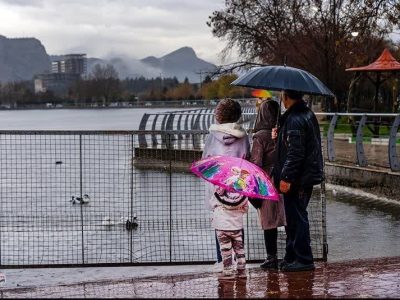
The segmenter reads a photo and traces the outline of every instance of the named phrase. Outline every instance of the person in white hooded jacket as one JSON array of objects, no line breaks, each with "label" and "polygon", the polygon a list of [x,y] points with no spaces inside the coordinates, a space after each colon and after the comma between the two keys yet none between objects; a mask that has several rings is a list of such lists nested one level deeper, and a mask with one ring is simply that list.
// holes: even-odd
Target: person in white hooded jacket
[{"label": "person in white hooded jacket", "polygon": [[[206,140],[203,152],[203,158],[220,155],[247,158],[250,146],[248,136],[245,130],[237,123],[241,116],[241,107],[239,103],[231,99],[224,99],[220,101],[215,110],[215,118],[216,124],[212,124],[209,129],[209,134]],[[240,235],[234,235],[235,239],[240,239],[243,247],[243,221],[239,221],[243,219],[244,209],[247,213],[247,198],[237,206],[230,206],[221,202],[220,199],[226,199],[228,202],[237,200],[239,194],[233,193],[227,193],[221,189],[217,189],[213,184],[207,184],[205,202],[207,208],[213,212],[213,218],[212,225],[216,230],[217,264],[223,261],[225,273],[230,273],[232,268],[232,245],[229,252],[224,250],[230,248],[224,246],[221,253],[219,241],[222,239],[224,243],[228,239],[218,236],[218,231],[226,230],[233,231],[240,230]],[[238,254],[236,256],[238,263],[238,269],[245,266],[244,252],[240,254],[240,264]],[[233,240],[229,238],[231,245]]]}]

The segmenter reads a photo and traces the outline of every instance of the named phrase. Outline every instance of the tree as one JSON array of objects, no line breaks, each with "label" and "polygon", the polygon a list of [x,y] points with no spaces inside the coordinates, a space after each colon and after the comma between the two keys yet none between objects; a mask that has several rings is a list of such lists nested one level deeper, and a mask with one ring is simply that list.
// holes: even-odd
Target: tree
[{"label": "tree", "polygon": [[89,77],[92,84],[92,90],[94,94],[95,98],[102,101],[104,106],[108,106],[110,101],[116,99],[120,96],[121,92],[120,85],[120,81],[118,77],[118,73],[113,66],[114,65],[108,64],[104,66],[96,64],[92,72]]},{"label": "tree", "polygon": [[230,84],[237,78],[237,75],[231,74],[226,74],[219,77],[218,80],[212,81],[204,84],[201,89],[200,92],[203,98],[208,99],[220,99],[228,97],[235,98],[243,97],[244,93],[244,88],[238,87]]},{"label": "tree", "polygon": [[194,92],[193,87],[188,81],[184,81],[186,82],[180,84],[174,88],[167,91],[166,93],[166,97],[170,99],[177,100],[185,100],[193,98]]},{"label": "tree", "polygon": [[[339,103],[344,101],[350,80],[351,74],[344,71],[346,67],[365,64],[376,58],[385,46],[393,46],[386,38],[400,22],[400,2],[395,0],[370,0],[366,1],[358,0],[241,0],[226,0],[224,9],[214,12],[207,23],[216,37],[228,40],[224,53],[226,54],[235,47],[243,60],[267,64],[281,64],[286,63],[291,66],[306,69],[321,79],[327,86],[331,88],[338,98]],[[358,32],[358,37],[353,37],[352,32]]]}]

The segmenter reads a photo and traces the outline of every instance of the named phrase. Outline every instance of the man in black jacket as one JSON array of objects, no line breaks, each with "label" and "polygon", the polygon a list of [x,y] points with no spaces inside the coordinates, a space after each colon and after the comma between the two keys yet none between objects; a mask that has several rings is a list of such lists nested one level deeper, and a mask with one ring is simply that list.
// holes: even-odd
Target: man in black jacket
[{"label": "man in black jacket", "polygon": [[323,178],[323,164],[320,131],[318,122],[314,114],[302,99],[302,93],[295,91],[283,91],[281,96],[283,104],[287,110],[279,120],[279,132],[273,131],[273,138],[278,135],[277,150],[277,155],[273,173],[275,184],[284,195],[285,210],[287,223],[286,232],[287,236],[286,245],[286,252],[284,260],[281,264],[281,271],[302,271],[315,269],[313,261],[313,257],[310,242],[310,234],[307,207],[313,190],[313,186],[322,182]]}]

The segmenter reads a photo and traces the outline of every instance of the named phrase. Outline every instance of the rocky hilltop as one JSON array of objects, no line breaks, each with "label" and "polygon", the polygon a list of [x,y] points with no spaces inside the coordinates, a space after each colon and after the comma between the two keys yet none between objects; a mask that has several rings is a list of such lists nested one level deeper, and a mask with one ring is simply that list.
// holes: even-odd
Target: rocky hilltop
[{"label": "rocky hilltop", "polygon": [[160,71],[164,77],[171,77],[176,76],[179,81],[183,81],[186,76],[190,82],[200,82],[200,72],[207,72],[215,70],[216,66],[197,57],[196,53],[192,48],[188,47],[183,47],[160,58],[157,58],[153,56],[150,56],[140,60],[147,65],[160,70]]},{"label": "rocky hilltop", "polygon": [[37,38],[7,38],[0,35],[0,81],[3,82],[27,80],[31,80],[35,74],[49,72],[51,66],[49,57],[42,43]]}]

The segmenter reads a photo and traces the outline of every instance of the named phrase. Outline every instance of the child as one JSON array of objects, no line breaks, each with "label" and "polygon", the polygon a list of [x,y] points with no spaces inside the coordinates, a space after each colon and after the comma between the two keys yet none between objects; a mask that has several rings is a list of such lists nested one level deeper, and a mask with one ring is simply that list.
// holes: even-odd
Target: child
[{"label": "child", "polygon": [[[215,110],[215,116],[216,124],[211,125],[207,139],[203,151],[203,158],[210,156],[221,155],[239,157],[247,157],[249,150],[249,140],[246,132],[240,125],[236,123],[241,117],[241,107],[239,103],[231,99],[224,99],[220,101]],[[214,198],[215,186],[211,184],[208,184],[206,194],[206,205],[209,210],[214,210],[209,200]],[[217,257],[217,264],[223,262],[217,237],[216,235]],[[222,195],[224,193],[220,191]]]},{"label": "child", "polygon": [[233,263],[232,257],[234,252],[237,262],[238,276],[245,275],[245,259],[243,235],[243,215],[247,213],[248,209],[248,201],[246,197],[236,193],[230,193],[221,188],[217,188],[216,191],[210,201],[210,204],[213,210],[212,225],[216,232],[221,251],[223,263],[223,275],[230,276],[234,274]]}]

